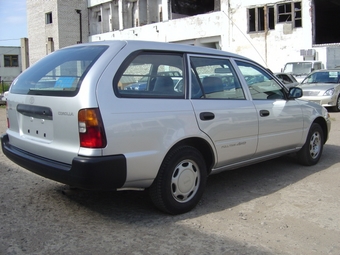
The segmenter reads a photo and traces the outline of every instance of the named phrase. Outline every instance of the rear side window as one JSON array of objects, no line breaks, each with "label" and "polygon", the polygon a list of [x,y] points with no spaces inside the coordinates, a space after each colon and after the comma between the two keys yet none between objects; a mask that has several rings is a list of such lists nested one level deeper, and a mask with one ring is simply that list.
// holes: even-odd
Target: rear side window
[{"label": "rear side window", "polygon": [[129,97],[148,98],[152,97],[157,98],[184,98],[185,91],[184,90],[184,67],[182,54],[170,53],[141,52],[134,57],[128,59],[128,61],[123,64],[114,80],[115,91],[119,97]]},{"label": "rear side window", "polygon": [[11,87],[11,93],[18,94],[45,95],[58,96],[74,96],[78,91],[82,80],[90,68],[100,56],[107,48],[107,46],[82,46],[74,48],[70,48],[57,51],[47,56],[32,66],[14,81]]},{"label": "rear side window", "polygon": [[245,99],[244,93],[236,74],[229,60],[230,59],[223,59],[215,57],[190,57],[191,71],[192,74],[191,77],[192,84],[191,89],[191,97],[194,99]]}]

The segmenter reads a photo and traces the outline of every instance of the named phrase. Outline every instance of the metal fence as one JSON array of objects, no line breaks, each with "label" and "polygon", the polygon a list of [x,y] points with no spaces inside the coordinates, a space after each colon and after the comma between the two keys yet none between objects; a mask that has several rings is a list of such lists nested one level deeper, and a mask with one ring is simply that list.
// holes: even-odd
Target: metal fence
[{"label": "metal fence", "polygon": [[5,93],[3,92],[8,91],[9,88],[12,82],[13,81],[5,80],[1,80],[1,76],[0,79],[0,93]]}]

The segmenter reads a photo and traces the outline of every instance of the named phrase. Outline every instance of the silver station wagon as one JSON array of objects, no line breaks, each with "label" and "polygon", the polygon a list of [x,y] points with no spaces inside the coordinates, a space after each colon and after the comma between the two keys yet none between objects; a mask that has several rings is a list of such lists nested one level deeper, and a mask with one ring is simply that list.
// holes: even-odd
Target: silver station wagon
[{"label": "silver station wagon", "polygon": [[[272,74],[265,68],[245,57],[217,50],[178,44],[138,41],[104,41],[94,43],[80,44],[59,50],[47,56],[22,73],[12,84],[7,99],[8,129],[1,139],[3,152],[8,158],[32,172],[59,182],[83,189],[98,190],[148,189],[152,200],[157,208],[169,214],[178,214],[187,212],[194,208],[201,198],[209,175],[259,162],[291,153],[296,153],[297,161],[305,165],[315,165],[319,160],[330,130],[330,122],[327,109],[314,103],[297,99],[302,96],[302,89],[295,87],[288,89]],[[132,84],[141,84],[138,89],[125,89]]]}]

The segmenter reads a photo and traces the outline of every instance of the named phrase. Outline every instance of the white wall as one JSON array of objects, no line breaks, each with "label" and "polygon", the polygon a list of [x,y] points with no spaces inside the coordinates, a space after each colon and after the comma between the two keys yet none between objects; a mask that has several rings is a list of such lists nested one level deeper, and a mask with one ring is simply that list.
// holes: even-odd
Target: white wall
[{"label": "white wall", "polygon": [[300,49],[311,48],[312,46],[312,33],[310,11],[310,1],[306,0],[302,1],[302,28],[292,28],[290,33],[288,28],[291,23],[275,23],[275,30],[269,30],[267,34],[265,32],[251,33],[247,33],[247,8],[263,5],[267,3],[282,3],[282,1],[272,2],[261,0],[263,1],[256,1],[256,6],[253,0],[247,0],[239,1],[233,0],[230,5],[230,11],[232,13],[232,21],[230,29],[230,37],[231,49],[237,53],[251,58],[270,68],[275,72],[279,72],[285,63],[291,61],[300,61],[304,59],[300,56]]},{"label": "white wall", "polygon": [[[177,19],[168,20],[168,0],[140,0],[136,2],[140,7],[144,6],[144,13],[133,11],[134,19],[138,18],[139,22],[148,21],[153,21],[158,17],[145,16],[147,8],[163,9],[163,21],[141,26],[124,29],[123,24],[127,22],[132,25],[134,21],[130,20],[123,12],[123,6],[128,3],[124,0],[75,0],[71,1],[61,0],[36,0],[27,2],[28,30],[30,57],[31,65],[46,54],[47,37],[53,37],[55,49],[76,43],[79,39],[79,18],[74,9],[81,9],[83,17],[83,42],[87,40],[92,41],[122,39],[132,39],[183,43],[217,48],[240,54],[255,60],[275,72],[280,71],[284,64],[289,61],[302,60],[299,50],[312,48],[311,0],[301,0],[302,8],[303,27],[288,30],[289,24],[276,24],[275,29],[267,32],[248,33],[247,8],[252,8],[269,4],[286,3],[290,1],[246,0],[221,0],[221,11]],[[102,24],[95,24],[95,18],[91,15],[96,8],[102,15]],[[53,24],[45,24],[45,14],[48,10],[53,12]],[[112,15],[112,27],[114,31],[110,31],[109,19],[108,15]],[[101,12],[103,5],[106,9],[111,11]],[[91,36],[88,37],[88,28],[90,28]],[[87,18],[87,13],[91,14]]]},{"label": "white wall", "polygon": [[[83,32],[82,34],[83,42],[87,42],[88,38],[88,21],[87,2],[84,0],[74,0],[70,1],[62,0],[53,0],[48,1],[44,0],[35,0],[33,1],[27,0],[27,10],[28,30],[30,66],[37,61],[51,52],[50,46],[53,46],[54,50],[77,43],[80,39],[79,16],[75,10],[78,9],[82,11],[82,28]],[[47,12],[52,12],[52,24],[46,24],[45,16]],[[53,38],[53,43],[49,42],[48,38]]]},{"label": "white wall", "polygon": [[[280,1],[275,2],[263,0],[221,0],[221,11],[178,19],[160,22],[139,27],[95,35],[89,36],[89,41],[109,40],[118,39],[165,41],[166,42],[177,42],[190,44],[211,46],[211,43],[218,43],[218,48],[236,53],[251,58],[275,72],[279,72],[285,63],[289,61],[302,60],[300,53],[300,49],[307,49],[312,47],[312,27],[310,13],[310,8],[311,0],[302,0],[301,2],[303,23],[302,28],[291,28],[290,23],[285,24],[281,23],[275,24],[275,30],[269,30],[268,32],[248,33],[247,8],[252,8],[265,5],[266,3],[275,4],[284,2]],[[163,9],[167,8],[167,1],[162,1]]]}]

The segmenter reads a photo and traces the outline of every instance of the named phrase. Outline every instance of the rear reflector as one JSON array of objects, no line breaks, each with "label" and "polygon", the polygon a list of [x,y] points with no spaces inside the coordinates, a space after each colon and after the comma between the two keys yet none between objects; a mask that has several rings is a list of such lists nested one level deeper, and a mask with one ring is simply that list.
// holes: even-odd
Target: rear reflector
[{"label": "rear reflector", "polygon": [[10,122],[8,116],[8,109],[7,98],[6,101],[6,112],[7,126],[8,130],[10,127]]},{"label": "rear reflector", "polygon": [[91,148],[104,148],[106,145],[106,138],[101,117],[100,118],[100,113],[98,108],[94,108],[92,109],[83,109],[79,111],[78,116],[78,123],[80,142],[80,147]]}]

